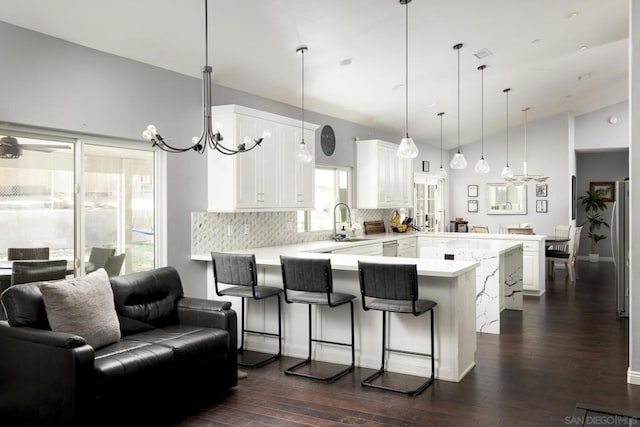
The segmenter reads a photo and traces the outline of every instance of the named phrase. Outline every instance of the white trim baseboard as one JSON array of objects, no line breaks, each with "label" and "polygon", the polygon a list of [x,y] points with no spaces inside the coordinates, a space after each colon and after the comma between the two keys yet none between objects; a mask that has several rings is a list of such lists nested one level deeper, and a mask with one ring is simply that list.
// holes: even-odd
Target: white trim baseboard
[{"label": "white trim baseboard", "polygon": [[640,371],[632,371],[631,368],[628,368],[627,375],[627,382],[630,384],[636,385],[640,385]]},{"label": "white trim baseboard", "polygon": [[[612,257],[604,257],[600,256],[599,258],[599,262],[614,262],[614,258]],[[587,261],[589,260],[588,255],[586,256],[578,256],[576,257],[578,261]],[[562,265],[560,264],[559,264],[557,265]]]}]

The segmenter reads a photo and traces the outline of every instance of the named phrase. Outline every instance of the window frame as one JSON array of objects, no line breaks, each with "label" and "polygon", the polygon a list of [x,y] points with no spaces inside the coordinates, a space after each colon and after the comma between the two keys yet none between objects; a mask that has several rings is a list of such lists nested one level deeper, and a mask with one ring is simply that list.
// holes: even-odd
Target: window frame
[{"label": "window frame", "polygon": [[[338,195],[339,189],[339,178],[338,174],[344,171],[347,175],[347,199],[346,203],[351,207],[353,192],[353,168],[345,166],[316,165],[314,169],[314,176],[317,169],[320,169],[334,172],[335,181],[334,191],[334,195]],[[315,205],[313,209],[300,211],[304,213],[304,231],[301,231],[296,228],[298,234],[314,235],[315,234],[324,234],[333,230],[330,229],[311,230],[311,211],[315,209]],[[317,191],[317,188],[315,188],[314,195]],[[314,179],[314,181],[314,187],[316,184]]]}]

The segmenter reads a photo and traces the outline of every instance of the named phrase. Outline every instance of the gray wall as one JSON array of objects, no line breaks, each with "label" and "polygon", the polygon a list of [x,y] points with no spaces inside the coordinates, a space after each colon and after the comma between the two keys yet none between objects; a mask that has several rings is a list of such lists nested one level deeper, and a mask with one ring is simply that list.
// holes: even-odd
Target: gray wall
[{"label": "gray wall", "polygon": [[[504,182],[500,175],[506,163],[506,136],[505,131],[484,137],[484,156],[492,169],[486,175],[474,173],[475,162],[481,157],[481,141],[463,145],[460,149],[469,163],[466,169],[449,171],[449,179],[450,209],[446,221],[461,217],[473,224],[488,225],[491,232],[499,232],[499,224],[531,223],[536,234],[552,234],[556,224],[571,224],[570,208],[571,178],[569,143],[571,118],[566,114],[560,114],[528,123],[527,134],[527,156],[529,173],[543,173],[548,176],[548,197],[539,199],[548,200],[548,213],[536,213],[535,181],[530,181],[527,187],[528,209],[526,215],[487,215],[487,193],[486,184],[490,182]],[[523,174],[524,148],[524,126],[510,128],[509,139],[509,164],[515,174]],[[467,210],[467,185],[479,185],[479,213],[469,213]],[[452,150],[447,158],[447,164],[455,150]]]},{"label": "gray wall", "polygon": [[[578,197],[585,195],[591,181],[617,181],[629,177],[629,154],[627,150],[622,151],[595,153],[577,153],[577,193]],[[586,256],[590,251],[590,240],[588,237],[588,224],[584,224],[579,253],[582,256]],[[598,243],[598,252],[602,258],[612,258],[612,256],[609,238]],[[578,200],[578,207],[577,224],[581,224],[585,222],[586,218],[586,213]],[[603,213],[603,217],[610,223],[612,203],[606,203],[608,209]],[[609,235],[609,229],[603,227],[598,234]]]},{"label": "gray wall", "polygon": [[[201,132],[201,80],[90,49],[5,23],[0,21],[0,49],[3,65],[0,69],[0,122],[46,128],[68,132],[128,139],[132,144],[145,143],[140,136],[147,124],[154,123],[164,135],[177,145],[189,143],[193,135]],[[166,177],[167,181],[168,263],[178,269],[182,277],[186,294],[193,296],[206,296],[206,268],[204,263],[191,261],[190,212],[207,210],[207,157],[190,153],[168,155]],[[309,111],[305,120],[319,125],[330,124],[336,133],[336,152],[329,158],[322,154],[320,144],[316,144],[316,163],[322,165],[355,166],[355,138],[376,138],[396,142],[403,136],[379,131],[371,128]],[[299,108],[216,85],[213,94],[215,104],[237,104],[295,118],[301,115]]]}]

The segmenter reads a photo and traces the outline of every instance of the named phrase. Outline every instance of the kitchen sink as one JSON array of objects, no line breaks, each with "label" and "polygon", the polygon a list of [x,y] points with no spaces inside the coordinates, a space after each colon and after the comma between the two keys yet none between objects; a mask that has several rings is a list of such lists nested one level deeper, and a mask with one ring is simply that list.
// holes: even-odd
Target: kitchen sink
[{"label": "kitchen sink", "polygon": [[356,242],[363,241],[374,240],[370,238],[346,238],[344,239],[336,240],[336,242]]}]

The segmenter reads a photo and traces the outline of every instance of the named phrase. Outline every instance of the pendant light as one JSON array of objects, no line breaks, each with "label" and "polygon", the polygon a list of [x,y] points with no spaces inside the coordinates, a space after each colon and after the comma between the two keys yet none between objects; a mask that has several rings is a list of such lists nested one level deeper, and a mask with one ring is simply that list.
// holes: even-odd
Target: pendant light
[{"label": "pendant light", "polygon": [[484,158],[484,100],[483,102],[484,94],[484,70],[486,67],[486,65],[480,65],[477,69],[481,71],[481,157],[476,164],[474,169],[476,173],[487,174],[490,170],[488,162]]},{"label": "pendant light", "polygon": [[442,164],[443,139],[443,118],[444,112],[441,112],[437,114],[440,118],[440,167],[438,171],[438,174],[441,179],[445,179],[447,177],[447,173]]},{"label": "pendant light", "polygon": [[507,146],[506,153],[507,157],[506,164],[501,173],[502,178],[508,181],[513,180],[513,173],[509,165],[509,96],[510,88],[506,88],[502,91],[506,96],[506,138]]},{"label": "pendant light", "polygon": [[301,46],[296,49],[296,52],[301,56],[302,70],[302,98],[301,107],[302,111],[301,128],[301,141],[298,146],[296,152],[296,160],[300,162],[307,163],[312,162],[312,155],[307,146],[304,140],[304,128],[305,110],[304,101],[305,97],[304,88],[304,56],[308,49],[306,46]]},{"label": "pendant light", "polygon": [[400,4],[405,5],[405,136],[398,147],[396,154],[398,158],[416,158],[418,154],[418,150],[412,138],[409,137],[408,128],[408,4],[412,0],[400,0]]},{"label": "pendant light", "polygon": [[458,118],[457,137],[458,147],[457,151],[454,155],[450,163],[450,167],[453,169],[465,169],[467,165],[467,162],[463,155],[460,151],[460,50],[464,45],[460,43],[453,46],[453,49],[457,50],[458,62],[457,90],[457,101],[458,103],[457,108]]}]

